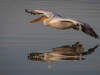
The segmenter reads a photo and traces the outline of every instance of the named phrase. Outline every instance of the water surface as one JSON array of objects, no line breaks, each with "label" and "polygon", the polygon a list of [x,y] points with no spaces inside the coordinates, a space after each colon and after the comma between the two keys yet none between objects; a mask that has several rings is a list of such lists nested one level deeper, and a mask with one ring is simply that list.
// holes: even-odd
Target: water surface
[{"label": "water surface", "polygon": [[[100,25],[99,27],[100,21],[100,1],[98,0],[72,0],[49,0],[51,1],[43,0],[35,0],[37,1],[31,0],[23,0],[19,1],[13,0],[0,0],[0,26],[0,74],[5,75],[34,75],[52,75],[63,75],[67,74],[74,75],[80,75],[78,74],[85,75],[99,75],[100,73],[100,59],[99,61],[100,55],[100,47],[95,48],[95,46],[99,45],[100,43],[100,39],[95,39],[87,35],[80,31],[76,31],[72,29],[68,30],[61,30],[55,29],[45,26],[44,26],[42,22],[28,25],[28,22],[38,17],[39,16],[35,16],[25,13],[24,9],[32,10],[37,9],[52,11],[63,16],[64,17],[71,18],[85,22],[91,25],[91,26],[100,37]],[[83,45],[84,50],[83,51],[79,57],[71,58],[66,57],[62,59],[62,56],[51,58],[54,60],[45,62],[31,60],[27,57],[32,53],[36,52],[37,53],[44,53],[53,52],[52,48],[53,49],[61,47],[68,45],[66,46],[71,46],[76,43],[77,42],[78,42]],[[83,52],[88,52],[86,55],[82,55]],[[89,48],[91,50],[92,47],[92,52],[90,52],[89,53]],[[64,49],[62,48],[60,49],[64,50],[66,48],[64,47]],[[76,60],[71,60],[71,59],[75,59]],[[44,60],[43,57],[42,60]],[[80,59],[84,58],[83,59],[83,60]]]}]

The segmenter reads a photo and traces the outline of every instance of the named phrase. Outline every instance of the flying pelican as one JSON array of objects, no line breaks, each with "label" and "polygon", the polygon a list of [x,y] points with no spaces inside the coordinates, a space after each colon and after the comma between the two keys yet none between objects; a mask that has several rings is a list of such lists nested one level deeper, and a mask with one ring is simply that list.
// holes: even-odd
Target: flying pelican
[{"label": "flying pelican", "polygon": [[47,11],[41,10],[35,10],[29,11],[26,9],[24,10],[28,13],[30,13],[35,15],[42,14],[44,15],[36,19],[29,22],[29,23],[33,23],[43,21],[43,23],[47,26],[48,26],[58,29],[68,29],[72,28],[76,30],[81,30],[85,33],[93,37],[98,39],[99,37],[95,32],[91,26],[83,22],[79,21],[69,18],[64,18],[61,16],[55,13]]}]

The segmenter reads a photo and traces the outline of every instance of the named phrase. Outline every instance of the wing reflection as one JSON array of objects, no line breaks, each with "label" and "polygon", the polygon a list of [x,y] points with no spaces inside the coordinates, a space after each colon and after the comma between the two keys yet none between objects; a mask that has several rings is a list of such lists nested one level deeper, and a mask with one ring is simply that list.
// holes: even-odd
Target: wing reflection
[{"label": "wing reflection", "polygon": [[52,50],[54,51],[42,53],[35,53],[37,52],[32,53],[31,52],[28,56],[29,61],[30,60],[44,62],[50,62],[60,60],[72,60],[76,61],[80,60],[84,60],[86,59],[81,57],[81,56],[86,55],[88,55],[94,52],[95,50],[99,45],[97,45],[92,48],[88,49],[88,51],[84,52],[84,45],[79,43],[79,42],[74,43],[76,44],[71,45],[67,45],[59,47],[53,48]]}]

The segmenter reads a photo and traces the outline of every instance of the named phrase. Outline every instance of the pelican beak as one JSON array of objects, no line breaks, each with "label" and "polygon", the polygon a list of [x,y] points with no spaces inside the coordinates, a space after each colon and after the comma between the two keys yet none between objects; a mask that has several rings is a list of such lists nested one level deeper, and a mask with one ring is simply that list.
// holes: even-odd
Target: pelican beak
[{"label": "pelican beak", "polygon": [[43,21],[49,19],[47,17],[43,16],[40,17],[29,22],[29,23],[33,23]]}]

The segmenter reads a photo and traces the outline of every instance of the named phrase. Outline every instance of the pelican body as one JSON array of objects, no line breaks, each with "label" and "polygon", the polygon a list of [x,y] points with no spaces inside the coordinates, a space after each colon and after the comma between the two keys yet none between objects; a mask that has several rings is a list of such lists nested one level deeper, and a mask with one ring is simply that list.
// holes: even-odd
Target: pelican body
[{"label": "pelican body", "polygon": [[44,15],[36,19],[29,22],[29,23],[33,23],[43,21],[44,25],[52,27],[58,29],[68,29],[72,28],[76,30],[80,30],[89,35],[93,37],[98,39],[99,37],[95,32],[91,26],[83,22],[79,21],[69,18],[64,18],[61,16],[55,13],[47,11],[41,10],[32,10],[31,12],[26,9],[24,10],[28,13],[30,13],[35,15],[42,14]]}]

